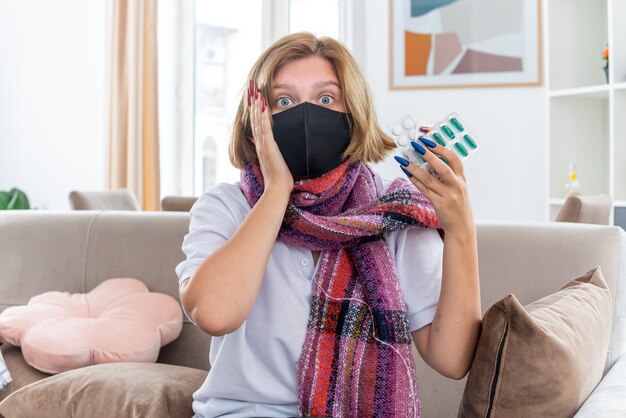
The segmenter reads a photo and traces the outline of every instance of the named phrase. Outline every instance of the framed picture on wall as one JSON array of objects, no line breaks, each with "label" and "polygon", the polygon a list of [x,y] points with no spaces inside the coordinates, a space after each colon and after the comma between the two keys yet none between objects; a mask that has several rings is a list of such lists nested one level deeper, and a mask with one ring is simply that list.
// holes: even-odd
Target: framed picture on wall
[{"label": "framed picture on wall", "polygon": [[390,73],[389,89],[439,88],[518,86],[541,86],[541,27],[540,0],[389,0],[390,24]]}]

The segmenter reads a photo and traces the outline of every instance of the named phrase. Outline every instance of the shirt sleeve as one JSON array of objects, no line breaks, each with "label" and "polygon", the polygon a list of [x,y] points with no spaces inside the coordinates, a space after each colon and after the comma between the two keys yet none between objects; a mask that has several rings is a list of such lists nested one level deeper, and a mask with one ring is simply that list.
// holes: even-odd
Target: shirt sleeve
[{"label": "shirt sleeve", "polygon": [[219,185],[202,194],[192,207],[190,211],[190,220],[189,231],[183,238],[182,249],[187,259],[178,264],[175,269],[179,280],[179,285],[187,278],[193,275],[199,266],[206,258],[223,245],[233,235],[237,228],[237,224],[229,208],[229,202],[228,193],[224,186]]},{"label": "shirt sleeve", "polygon": [[443,242],[437,230],[433,228],[412,228],[398,231],[395,242],[395,256],[400,286],[407,309],[407,315],[411,332],[421,328],[433,322],[440,294],[442,277],[443,247]]}]

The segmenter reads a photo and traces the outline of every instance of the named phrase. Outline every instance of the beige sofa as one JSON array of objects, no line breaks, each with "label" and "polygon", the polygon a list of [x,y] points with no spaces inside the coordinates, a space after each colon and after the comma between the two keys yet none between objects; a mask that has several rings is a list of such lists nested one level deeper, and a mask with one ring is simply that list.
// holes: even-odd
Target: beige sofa
[{"label": "beige sofa", "polygon": [[[188,228],[190,214],[181,212],[84,211],[66,212],[34,211],[0,212],[0,311],[10,306],[26,303],[31,296],[51,290],[85,293],[104,280],[113,277],[134,277],[143,280],[151,291],[162,292],[178,297],[177,278],[173,269],[184,257],[180,246]],[[626,416],[626,354],[626,296],[626,233],[619,227],[565,223],[478,223],[478,235],[483,311],[508,293],[514,293],[523,305],[553,292],[570,279],[600,264],[615,299],[613,336],[607,358],[607,374],[580,410],[576,417]],[[417,361],[420,391],[425,417],[456,417],[466,379],[455,381],[441,377],[425,365],[414,350]],[[158,362],[180,365],[209,370],[208,355],[210,338],[189,323],[185,323],[180,338],[162,348]],[[1,400],[20,387],[47,376],[25,364],[18,349],[4,346],[3,351],[14,380],[0,396]]]}]

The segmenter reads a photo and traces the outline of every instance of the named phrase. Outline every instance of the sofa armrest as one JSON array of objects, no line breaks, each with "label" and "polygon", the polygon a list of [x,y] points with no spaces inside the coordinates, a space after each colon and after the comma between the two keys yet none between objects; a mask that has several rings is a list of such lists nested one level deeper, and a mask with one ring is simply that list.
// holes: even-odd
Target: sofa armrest
[{"label": "sofa armrest", "polygon": [[626,386],[626,355],[622,355],[612,367],[584,403],[575,416],[577,418],[616,417],[622,417],[626,416]]}]

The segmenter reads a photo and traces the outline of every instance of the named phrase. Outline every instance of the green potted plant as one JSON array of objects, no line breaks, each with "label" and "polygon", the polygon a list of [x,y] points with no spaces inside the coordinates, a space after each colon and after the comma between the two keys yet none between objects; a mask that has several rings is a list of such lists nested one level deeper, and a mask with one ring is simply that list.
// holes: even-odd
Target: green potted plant
[{"label": "green potted plant", "polygon": [[30,209],[30,205],[29,200],[25,193],[19,189],[14,188],[9,191],[0,191],[0,210],[9,210]]}]

